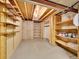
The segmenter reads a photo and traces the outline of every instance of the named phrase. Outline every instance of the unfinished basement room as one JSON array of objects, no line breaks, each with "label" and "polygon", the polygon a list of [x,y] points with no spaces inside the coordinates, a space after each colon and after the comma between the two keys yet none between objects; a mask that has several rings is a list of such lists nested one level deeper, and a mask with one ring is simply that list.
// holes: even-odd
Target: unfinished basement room
[{"label": "unfinished basement room", "polygon": [[79,0],[0,0],[0,59],[79,59]]}]

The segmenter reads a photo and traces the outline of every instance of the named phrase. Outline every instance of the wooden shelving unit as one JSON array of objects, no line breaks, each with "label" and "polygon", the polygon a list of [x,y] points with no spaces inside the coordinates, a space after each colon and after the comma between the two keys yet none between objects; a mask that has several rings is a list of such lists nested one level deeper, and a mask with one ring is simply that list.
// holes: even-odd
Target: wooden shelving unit
[{"label": "wooden shelving unit", "polygon": [[60,40],[56,40],[56,44],[57,43],[60,45],[64,48],[75,54],[77,54],[78,50],[77,51],[77,46],[75,47],[69,46],[68,43],[65,42]]},{"label": "wooden shelving unit", "polygon": [[8,0],[6,0],[6,3],[5,1],[3,2],[0,1],[0,4],[4,6],[5,8],[5,10],[4,11],[0,11],[1,12],[5,13],[7,15],[17,21],[17,18],[16,20],[14,16],[21,16],[17,13],[20,12],[15,9],[17,8],[18,10],[17,6],[10,4],[12,3]]},{"label": "wooden shelving unit", "polygon": [[72,21],[73,23],[73,20],[69,19],[65,21],[61,21],[57,23],[55,24],[57,25],[61,25],[59,26],[64,25],[73,25]]},{"label": "wooden shelving unit", "polygon": [[15,14],[12,14],[9,10],[7,11],[0,11],[0,13],[4,13],[6,16],[11,18],[15,21],[19,21],[19,20],[15,18],[18,17],[13,15]]},{"label": "wooden shelving unit", "polygon": [[58,30],[72,30],[70,29],[74,30],[77,30],[77,27],[75,26],[65,26],[67,27],[57,28],[55,29]]},{"label": "wooden shelving unit", "polygon": [[69,43],[67,42],[77,43],[77,38],[73,38],[65,37],[57,35],[56,36],[63,41]]},{"label": "wooden shelving unit", "polygon": [[[55,24],[56,28],[55,27],[56,35],[56,43],[60,46],[73,53],[77,55],[78,49],[78,45],[77,40],[78,42],[77,34],[78,36],[78,29],[79,31],[78,27],[77,27],[73,25],[73,21],[74,20],[70,19],[63,21],[62,20],[60,15],[56,15],[56,20],[55,18],[56,22],[56,26]],[[69,35],[71,32],[73,35],[73,33],[77,35],[73,38],[72,36],[72,38],[68,36],[68,37],[64,35]],[[58,34],[63,33],[65,34],[60,35]]]},{"label": "wooden shelving unit", "polygon": [[[21,20],[20,22],[21,18],[20,15],[17,13],[20,12],[15,9],[17,8],[15,4],[14,6],[11,2],[14,0],[10,1],[12,0],[0,0],[0,59],[9,59],[9,57],[10,57],[14,49],[14,44],[16,41],[17,38],[18,40],[19,42],[17,42],[17,46],[18,45],[20,41],[17,37],[18,37],[18,33],[20,35],[19,33],[22,33],[20,31],[21,27],[20,29],[21,25],[20,24]],[[11,50],[12,48],[13,50]],[[18,18],[17,19],[17,17],[18,17]],[[20,18],[20,19],[19,20],[19,18]],[[6,53],[7,53],[7,54],[6,55]]]},{"label": "wooden shelving unit", "polygon": [[[18,15],[17,10],[16,11],[15,6],[17,9],[16,5],[12,5],[11,1],[7,0],[6,2],[6,6],[8,10],[9,8],[9,11],[13,13],[14,15]],[[15,2],[13,2],[13,3],[14,3]],[[13,0],[12,0],[12,1],[13,1]]]},{"label": "wooden shelving unit", "polygon": [[13,34],[18,32],[20,31],[13,31],[7,30],[9,31],[0,32],[0,35],[6,35]]},{"label": "wooden shelving unit", "polygon": [[17,27],[19,26],[13,23],[7,22],[0,22],[0,24],[12,25],[13,26]]}]

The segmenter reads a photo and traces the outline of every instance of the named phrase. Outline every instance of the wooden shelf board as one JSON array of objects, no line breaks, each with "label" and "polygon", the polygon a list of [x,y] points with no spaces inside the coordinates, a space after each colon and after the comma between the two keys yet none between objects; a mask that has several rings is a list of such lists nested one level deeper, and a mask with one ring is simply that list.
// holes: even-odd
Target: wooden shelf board
[{"label": "wooden shelf board", "polygon": [[16,21],[20,21],[17,19],[15,19],[15,16],[10,14],[11,13],[6,12],[2,12],[0,13],[4,13],[9,17]]},{"label": "wooden shelf board", "polygon": [[18,25],[10,23],[11,22],[0,22],[0,24],[4,24],[11,25],[18,27]]},{"label": "wooden shelf board", "polygon": [[55,36],[59,37],[62,41],[66,42],[70,42],[77,43],[77,38],[70,38],[57,35]]},{"label": "wooden shelf board", "polygon": [[67,28],[56,28],[56,30],[77,30],[77,27],[74,26],[70,28],[69,27]]},{"label": "wooden shelf board", "polygon": [[63,46],[62,47],[76,54],[77,54],[77,52],[78,50],[67,45],[67,43],[61,40],[57,40],[55,41],[59,44]]},{"label": "wooden shelf board", "polygon": [[13,9],[13,6],[10,4],[6,3],[6,7],[9,9]]},{"label": "wooden shelf board", "polygon": [[17,32],[20,32],[18,31],[8,31],[4,32],[0,32],[0,35],[6,35],[13,34]]},{"label": "wooden shelf board", "polygon": [[16,16],[8,16],[15,21],[20,21],[14,17]]},{"label": "wooden shelf board", "polygon": [[60,30],[62,29],[58,30],[57,28],[56,32],[61,32],[72,33],[77,33],[77,29],[67,30]]},{"label": "wooden shelf board", "polygon": [[15,13],[16,11],[12,5],[8,3],[4,3],[0,1],[0,5],[1,4],[5,6],[6,6],[7,9],[10,10],[8,9],[13,9]]},{"label": "wooden shelf board", "polygon": [[68,21],[59,22],[55,25],[64,25],[62,24],[67,25],[73,25],[73,20],[66,20]]},{"label": "wooden shelf board", "polygon": [[7,12],[1,11],[0,12],[3,13],[4,13],[10,17],[15,15],[12,14]]},{"label": "wooden shelf board", "polygon": [[14,6],[13,6],[10,4],[6,4],[8,10],[11,11],[14,15],[18,15],[17,11],[15,10]]},{"label": "wooden shelf board", "polygon": [[[19,15],[15,9],[14,5],[13,7],[11,3],[1,2],[0,0],[0,4],[5,5],[3,6],[7,6],[5,7],[15,15]],[[13,11],[14,12],[11,11],[12,9]]]}]

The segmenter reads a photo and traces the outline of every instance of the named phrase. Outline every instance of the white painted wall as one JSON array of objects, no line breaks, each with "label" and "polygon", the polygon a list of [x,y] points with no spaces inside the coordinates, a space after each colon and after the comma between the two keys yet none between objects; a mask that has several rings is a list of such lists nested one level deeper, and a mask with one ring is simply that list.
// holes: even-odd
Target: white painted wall
[{"label": "white painted wall", "polygon": [[24,21],[23,24],[23,38],[24,40],[28,40],[33,39],[33,21]]},{"label": "white painted wall", "polygon": [[44,27],[44,38],[49,39],[49,27]]},{"label": "white painted wall", "polygon": [[49,25],[49,20],[50,18],[49,17],[44,21],[43,25],[44,29],[43,27],[43,38],[46,39],[51,39],[49,38],[50,36],[50,25],[49,27],[45,27]]}]

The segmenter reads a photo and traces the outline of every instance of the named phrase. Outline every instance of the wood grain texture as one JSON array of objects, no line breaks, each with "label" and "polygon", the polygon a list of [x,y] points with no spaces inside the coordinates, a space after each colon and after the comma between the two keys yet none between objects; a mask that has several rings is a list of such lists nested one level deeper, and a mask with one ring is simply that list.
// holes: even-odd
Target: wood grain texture
[{"label": "wood grain texture", "polygon": [[[58,45],[65,49],[66,49],[71,52],[77,55],[79,54],[77,54],[78,50],[78,47],[75,48],[77,49],[73,49],[73,47],[68,47],[70,46],[66,44],[71,43],[75,44],[74,43],[77,45],[78,45],[77,41],[78,43],[77,39],[79,38],[75,37],[77,38],[70,38],[59,36],[58,34],[62,32],[69,33],[76,33],[74,34],[78,35],[78,28],[77,27],[73,25],[73,20],[71,19],[65,20],[67,21],[61,21],[64,19],[61,19],[61,16],[62,15],[55,15],[59,18],[56,19],[56,30],[55,28],[56,32],[56,37],[58,41],[57,40]],[[60,18],[58,17],[59,16],[60,16]],[[74,46],[73,44],[72,46]],[[67,27],[68,27],[68,28],[67,29]],[[63,44],[63,42],[64,42],[64,43]]]},{"label": "wood grain texture", "polygon": [[79,59],[79,25],[78,27],[78,37],[77,41],[78,45],[78,50],[77,55],[78,53],[78,59]]},{"label": "wood grain texture", "polygon": [[24,2],[20,0],[16,0],[19,8],[25,19],[30,20],[32,20],[33,15],[34,5],[30,3]]}]

